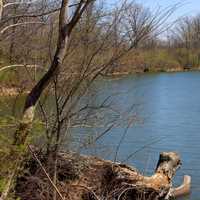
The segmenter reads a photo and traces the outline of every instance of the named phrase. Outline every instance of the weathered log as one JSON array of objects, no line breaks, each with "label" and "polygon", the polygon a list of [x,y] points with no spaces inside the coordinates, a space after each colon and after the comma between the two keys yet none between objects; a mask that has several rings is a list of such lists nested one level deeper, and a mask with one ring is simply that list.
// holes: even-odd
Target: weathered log
[{"label": "weathered log", "polygon": [[172,188],[172,192],[171,190],[172,196],[177,197],[186,195],[190,193],[191,187],[191,177],[187,175],[185,175],[184,178],[182,185],[178,187],[174,188]]},{"label": "weathered log", "polygon": [[[79,155],[72,153],[60,153],[58,157],[58,183],[57,187],[66,199],[75,200],[79,200],[83,199],[88,200],[94,200],[104,199],[109,200],[113,199],[124,200],[147,199],[149,200],[168,199],[173,195],[177,195],[176,190],[172,189],[172,179],[176,171],[181,166],[180,157],[177,153],[171,152],[167,153],[165,152],[160,154],[160,157],[154,174],[150,177],[144,176],[135,169],[126,165],[105,160],[95,157]],[[29,161],[26,167],[29,168],[30,173],[17,180],[16,193],[22,200],[36,200],[38,199],[45,200],[47,196],[51,199],[51,191],[47,181],[41,169],[38,168],[37,163],[32,162]],[[49,188],[45,192],[44,188]]]}]

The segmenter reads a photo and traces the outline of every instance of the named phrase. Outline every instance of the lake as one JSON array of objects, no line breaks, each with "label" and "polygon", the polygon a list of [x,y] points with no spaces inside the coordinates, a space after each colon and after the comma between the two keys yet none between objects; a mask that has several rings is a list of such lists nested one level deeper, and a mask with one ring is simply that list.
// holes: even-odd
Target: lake
[{"label": "lake", "polygon": [[[174,184],[178,185],[182,183],[183,176],[186,174],[192,176],[192,192],[190,196],[182,198],[195,200],[199,198],[200,194],[200,152],[200,124],[200,72],[181,72],[177,73],[150,73],[131,75],[113,78],[102,78],[95,82],[94,86],[90,90],[87,96],[84,98],[83,103],[88,101],[93,97],[93,104],[97,105],[109,97],[108,101],[113,112],[104,112],[105,121],[111,121],[118,116],[120,123],[109,132],[98,140],[96,145],[88,147],[88,149],[80,150],[83,153],[87,153],[104,157],[106,159],[113,159],[116,157],[117,162],[123,161],[138,168],[143,173],[147,175],[152,174],[156,166],[159,157],[159,153],[165,151],[176,151],[181,155],[182,163],[182,168],[178,171],[174,180]],[[88,134],[94,135],[94,129],[88,128],[73,128],[73,131],[78,139],[81,140]],[[95,134],[105,129],[97,126]],[[5,114],[7,109],[0,107],[1,114]]]},{"label": "lake", "polygon": [[[87,153],[102,156],[107,159],[113,159],[118,148],[117,161],[126,161],[126,163],[136,166],[143,174],[152,174],[158,160],[159,152],[166,151],[176,151],[181,155],[182,163],[182,167],[177,173],[174,182],[175,185],[181,184],[184,175],[192,175],[192,192],[190,196],[182,198],[196,200],[200,195],[200,119],[200,72],[180,72],[178,73],[152,73],[136,75],[131,75],[118,78],[106,78],[97,81],[91,92],[95,97],[95,102],[101,102],[108,96],[112,96],[112,103],[114,107],[124,111],[128,116],[131,113],[136,113],[136,121],[132,126],[127,129],[126,126],[119,126],[114,128],[105,136],[98,141],[99,148],[88,148]],[[81,130],[83,134],[90,130],[86,128]],[[129,159],[127,160],[128,155]]]}]

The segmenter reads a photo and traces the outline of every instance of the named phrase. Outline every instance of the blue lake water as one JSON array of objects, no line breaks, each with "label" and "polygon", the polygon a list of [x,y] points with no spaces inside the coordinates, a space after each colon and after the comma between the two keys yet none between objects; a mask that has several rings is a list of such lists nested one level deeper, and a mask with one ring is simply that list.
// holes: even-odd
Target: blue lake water
[{"label": "blue lake water", "polygon": [[[177,173],[174,182],[175,185],[181,184],[184,174],[192,175],[192,191],[191,195],[181,199],[191,199],[193,200],[200,199],[200,91],[200,72],[182,72],[180,73],[157,73],[137,75],[131,75],[118,78],[107,78],[97,81],[91,92],[95,94],[95,99],[96,103],[103,101],[108,96],[113,96],[111,106],[121,111],[122,115],[126,117],[132,114],[137,115],[133,125],[126,130],[127,126],[120,126],[115,127],[106,135],[97,141],[100,148],[88,149],[88,153],[102,156],[108,159],[114,159],[118,148],[117,161],[123,161],[136,167],[143,173],[148,175],[152,173],[156,165],[160,152],[165,151],[176,151],[181,155],[182,163],[182,167]],[[82,133],[91,131],[89,128],[84,128]]]},{"label": "blue lake water", "polygon": [[[88,149],[80,149],[81,152],[100,156],[106,159],[116,160],[120,162],[124,161],[128,164],[133,165],[146,175],[152,174],[156,166],[159,157],[159,153],[165,151],[176,151],[181,155],[182,163],[182,167],[177,173],[173,184],[180,185],[185,174],[192,176],[192,192],[189,196],[181,198],[181,200],[185,199],[196,200],[200,199],[200,105],[200,72],[183,72],[179,73],[150,73],[111,78],[102,78],[95,82],[88,94],[83,100],[82,104],[89,102],[95,106],[100,104],[107,99],[110,107],[103,112],[99,111],[92,120],[94,123],[97,116],[107,123],[106,125],[108,128],[110,123],[117,117],[117,126],[113,127],[112,130],[99,139],[95,145],[90,145]],[[88,141],[106,129],[100,121],[95,128],[86,127],[84,128],[73,128],[72,132],[77,134],[73,134],[75,143],[83,141],[86,137]],[[0,114],[4,115],[11,107],[6,108],[2,103],[0,106]]]}]

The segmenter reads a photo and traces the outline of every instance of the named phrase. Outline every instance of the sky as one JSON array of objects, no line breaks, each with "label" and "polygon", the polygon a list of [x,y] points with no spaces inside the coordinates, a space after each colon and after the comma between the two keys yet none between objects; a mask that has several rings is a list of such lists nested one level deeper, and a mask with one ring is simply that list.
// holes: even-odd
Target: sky
[{"label": "sky", "polygon": [[173,15],[173,18],[178,18],[184,16],[194,16],[198,14],[200,14],[200,0],[136,0],[136,2],[140,3],[147,7],[150,7],[151,9],[158,8],[156,7],[160,6],[164,8],[168,6],[174,5],[174,4],[178,3],[183,4],[180,8],[179,7]]},{"label": "sky", "polygon": [[[129,0],[131,1],[129,2],[134,1],[137,3],[144,5],[144,7],[151,8],[149,9],[154,10],[158,9],[158,7],[164,8],[175,5],[175,4],[180,3],[181,6],[178,8],[177,9],[170,18],[171,20],[169,21],[175,21],[179,18],[186,16],[191,17],[189,16],[194,16],[200,14],[200,0]],[[108,1],[110,5],[114,5],[118,2],[120,2],[120,0],[107,0],[107,3]]]}]

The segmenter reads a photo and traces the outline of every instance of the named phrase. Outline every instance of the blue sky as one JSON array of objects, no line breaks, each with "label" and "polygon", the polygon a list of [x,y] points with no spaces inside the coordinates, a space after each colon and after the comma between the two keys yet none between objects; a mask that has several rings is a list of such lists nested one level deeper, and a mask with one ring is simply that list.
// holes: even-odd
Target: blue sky
[{"label": "blue sky", "polygon": [[[137,3],[143,4],[146,7],[151,8],[151,10],[158,8],[160,6],[161,8],[165,8],[169,6],[172,6],[178,3],[182,4],[181,5],[174,13],[170,18],[170,20],[174,21],[178,18],[185,16],[194,16],[198,14],[200,14],[200,0],[134,0]],[[107,3],[111,5],[115,5],[118,2],[120,2],[120,0],[107,0]],[[133,1],[133,0],[130,0],[130,2]]]},{"label": "blue sky", "polygon": [[181,7],[177,9],[177,11],[173,14],[173,18],[177,18],[183,16],[193,16],[199,14],[200,14],[200,0],[166,0],[136,0],[136,2],[141,3],[145,6],[150,7],[151,7],[151,9],[155,8],[159,6],[165,7],[179,3],[184,4]]}]

